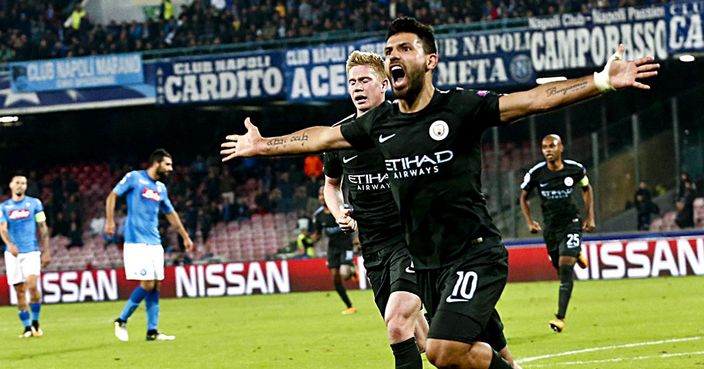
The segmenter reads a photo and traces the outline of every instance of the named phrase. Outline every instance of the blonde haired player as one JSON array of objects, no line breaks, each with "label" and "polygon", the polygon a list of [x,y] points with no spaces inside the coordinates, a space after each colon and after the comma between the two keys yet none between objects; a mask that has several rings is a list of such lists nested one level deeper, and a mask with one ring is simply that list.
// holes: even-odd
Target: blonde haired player
[{"label": "blonde haired player", "polygon": [[[12,197],[0,205],[0,235],[7,247],[4,253],[8,284],[14,287],[17,297],[17,305],[24,330],[19,338],[38,337],[43,335],[39,322],[41,306],[41,295],[37,283],[42,266],[48,265],[50,261],[49,240],[49,233],[42,204],[39,199],[25,195],[27,187],[27,177],[18,174],[13,176],[9,185],[12,193]],[[44,250],[43,255],[39,249],[37,239],[37,227],[39,230]],[[27,305],[26,296],[27,289],[30,294],[30,301]],[[32,317],[30,321],[30,308]]]}]

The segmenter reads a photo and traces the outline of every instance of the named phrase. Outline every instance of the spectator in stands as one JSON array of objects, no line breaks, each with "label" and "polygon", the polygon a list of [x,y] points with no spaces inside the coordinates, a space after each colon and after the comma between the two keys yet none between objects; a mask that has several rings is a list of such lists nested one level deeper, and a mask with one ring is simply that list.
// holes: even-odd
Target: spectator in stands
[{"label": "spectator in stands", "polygon": [[693,205],[695,197],[695,193],[692,182],[687,177],[682,183],[685,185],[681,195],[676,202],[677,216],[676,214],[675,222],[680,229],[693,228],[694,226],[694,218]]},{"label": "spectator in stands", "polygon": [[649,230],[650,225],[651,221],[651,217],[653,214],[657,215],[660,211],[658,206],[652,201],[651,197],[647,196],[643,193],[636,192],[634,204],[637,214],[637,230]]},{"label": "spectator in stands", "polygon": [[71,212],[69,220],[69,232],[68,236],[70,239],[70,243],[66,246],[67,248],[76,247],[81,247],[84,245],[82,237],[83,232],[82,231],[82,226],[78,218],[78,214],[75,212]]},{"label": "spectator in stands", "polygon": [[87,14],[81,3],[75,5],[73,12],[63,25],[67,28],[69,28],[75,32],[80,32],[82,25],[84,29],[86,26],[84,22],[84,18],[86,18]]},{"label": "spectator in stands", "polygon": [[175,13],[174,12],[174,6],[172,2],[172,0],[163,0],[161,6],[160,15],[161,13],[161,19],[167,22],[172,21],[170,20],[174,18]]},{"label": "spectator in stands", "polygon": [[684,172],[680,174],[679,185],[677,194],[677,198],[679,199],[684,197],[687,190],[686,187],[686,183],[689,183],[691,190],[696,191],[696,185],[690,176],[687,172]]},{"label": "spectator in stands", "polygon": [[646,182],[641,181],[639,184],[639,187],[634,196],[634,199],[636,199],[638,195],[642,195],[643,200],[647,201],[651,201],[652,199],[652,194],[649,187]]}]

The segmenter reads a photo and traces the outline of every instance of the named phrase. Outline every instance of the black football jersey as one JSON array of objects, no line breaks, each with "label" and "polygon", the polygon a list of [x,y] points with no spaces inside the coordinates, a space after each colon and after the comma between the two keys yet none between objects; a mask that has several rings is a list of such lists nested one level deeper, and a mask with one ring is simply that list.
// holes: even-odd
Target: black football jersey
[{"label": "black football jersey", "polygon": [[421,111],[413,113],[401,113],[397,104],[384,104],[356,119],[354,123],[341,126],[343,136],[358,150],[376,146],[383,155],[393,194],[396,200],[409,247],[417,269],[436,269],[452,263],[469,255],[475,239],[500,235],[489,214],[484,196],[481,191],[481,136],[486,129],[500,124],[499,96],[491,92],[456,89],[448,91],[435,90],[430,103]]},{"label": "black football jersey", "polygon": [[587,187],[586,170],[582,164],[571,160],[563,160],[563,168],[558,171],[549,170],[546,162],[539,163],[532,168],[526,174],[520,188],[529,193],[535,188],[541,200],[541,207],[543,214],[543,221],[546,227],[562,226],[573,222],[574,218],[579,218],[579,208],[573,197],[574,188]]},{"label": "black football jersey", "polygon": [[[374,252],[386,246],[392,246],[405,241],[398,211],[390,187],[389,178],[382,155],[374,146],[360,151],[352,150],[346,150],[324,153],[324,174],[331,178],[342,178],[347,194],[347,201],[353,208],[353,217],[357,222],[360,240],[364,253]],[[335,125],[354,124],[357,115],[353,114]]]}]

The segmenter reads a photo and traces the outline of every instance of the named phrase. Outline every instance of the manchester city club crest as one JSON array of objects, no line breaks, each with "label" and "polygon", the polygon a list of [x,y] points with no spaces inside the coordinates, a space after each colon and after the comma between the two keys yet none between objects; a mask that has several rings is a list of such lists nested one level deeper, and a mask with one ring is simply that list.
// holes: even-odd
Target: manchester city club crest
[{"label": "manchester city club crest", "polygon": [[444,139],[448,136],[449,132],[449,128],[448,124],[444,121],[439,120],[434,122],[430,125],[429,132],[430,137],[434,140],[439,141]]},{"label": "manchester city club crest", "polygon": [[574,181],[572,177],[566,177],[564,180],[564,184],[569,187],[571,187],[574,183]]}]

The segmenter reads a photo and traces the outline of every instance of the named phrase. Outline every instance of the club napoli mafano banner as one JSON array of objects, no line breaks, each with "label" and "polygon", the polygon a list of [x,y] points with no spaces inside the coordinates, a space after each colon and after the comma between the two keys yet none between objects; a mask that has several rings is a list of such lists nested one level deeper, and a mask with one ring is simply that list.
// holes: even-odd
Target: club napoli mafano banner
[{"label": "club napoli mafano banner", "polygon": [[[219,264],[172,266],[166,268],[161,295],[168,298],[196,298],[220,296],[239,296],[257,294],[273,294],[312,291],[325,291],[333,289],[324,258],[300,260],[241,262]],[[601,280],[631,278],[673,277],[691,275],[704,275],[704,233],[696,234],[661,236],[639,236],[585,241],[583,250],[590,263],[589,269],[574,268],[579,280]],[[91,301],[112,301],[128,298],[136,282],[126,280],[123,269],[68,271],[43,273],[40,282],[44,303],[67,303]],[[514,246],[509,241],[509,282],[556,280],[556,274],[549,262],[544,244],[537,242]],[[6,275],[0,277],[0,305],[15,304],[14,289],[8,288]],[[355,259],[361,277],[357,283],[348,282],[347,287],[351,289],[364,289],[369,288],[360,259]]]}]

